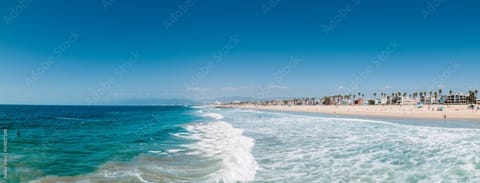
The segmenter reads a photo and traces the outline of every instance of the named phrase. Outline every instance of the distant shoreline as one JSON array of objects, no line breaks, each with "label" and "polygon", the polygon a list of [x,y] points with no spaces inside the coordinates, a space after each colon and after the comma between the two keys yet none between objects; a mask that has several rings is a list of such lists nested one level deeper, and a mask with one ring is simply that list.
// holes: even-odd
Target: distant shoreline
[{"label": "distant shoreline", "polygon": [[[428,119],[445,121],[444,116],[446,114],[446,120],[452,119],[455,120],[473,120],[480,121],[480,111],[468,109],[469,105],[437,105],[425,106],[422,108],[418,108],[414,105],[381,105],[371,106],[349,105],[350,106],[342,105],[334,105],[326,106],[322,105],[308,106],[290,106],[268,105],[259,105],[243,104],[241,105],[216,105],[216,107],[223,108],[238,108],[243,109],[264,110],[275,111],[298,112],[317,113],[333,115],[341,115],[365,117],[383,117],[390,118],[413,119]],[[437,111],[438,107],[443,107],[443,111]]]}]

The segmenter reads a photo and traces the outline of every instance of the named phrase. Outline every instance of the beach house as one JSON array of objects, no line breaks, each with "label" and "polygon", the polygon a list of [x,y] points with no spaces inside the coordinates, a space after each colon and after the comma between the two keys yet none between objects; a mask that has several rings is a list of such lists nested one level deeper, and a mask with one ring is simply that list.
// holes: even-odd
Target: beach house
[{"label": "beach house", "polygon": [[446,96],[441,96],[438,102],[440,104],[445,104]]},{"label": "beach house", "polygon": [[413,98],[407,97],[402,97],[402,105],[415,105],[417,102],[417,100]]},{"label": "beach house", "polygon": [[375,103],[375,105],[385,105],[387,103],[387,99],[382,97],[383,98],[376,98],[374,99]]},{"label": "beach house", "polygon": [[394,96],[393,102],[394,100],[394,104],[399,105],[413,105],[417,103],[417,100],[413,98],[401,96],[396,96],[395,98]]},{"label": "beach house", "polygon": [[447,95],[445,97],[445,103],[448,104],[459,105],[463,104],[467,104],[467,96],[462,93],[455,93],[457,94],[453,94]]},{"label": "beach house", "polygon": [[361,98],[354,100],[354,104],[357,105],[363,105],[364,104],[364,100]]}]

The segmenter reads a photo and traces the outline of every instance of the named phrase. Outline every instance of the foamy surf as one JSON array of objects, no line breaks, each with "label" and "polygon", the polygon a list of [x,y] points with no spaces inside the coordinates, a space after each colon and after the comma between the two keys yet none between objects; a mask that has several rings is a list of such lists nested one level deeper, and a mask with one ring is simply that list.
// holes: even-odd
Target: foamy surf
[{"label": "foamy surf", "polygon": [[251,152],[255,144],[253,139],[242,135],[244,130],[235,128],[230,124],[223,121],[217,121],[213,122],[187,125],[186,129],[192,133],[186,137],[197,141],[196,143],[185,146],[203,157],[219,160],[222,168],[210,175],[207,182],[236,182],[253,181],[256,175],[257,163]]},{"label": "foamy surf", "polygon": [[220,114],[216,113],[207,113],[202,116],[206,117],[211,118],[213,119],[218,120],[224,119],[224,116]]},{"label": "foamy surf", "polygon": [[273,112],[264,112],[260,118],[258,113],[232,109],[222,113],[230,119],[230,123],[245,130],[250,135],[256,139],[254,155],[260,166],[255,178],[259,182],[480,182],[480,132],[478,128],[457,128],[461,122],[456,122],[454,127],[440,126],[435,123],[443,124],[447,122],[432,122],[408,120],[376,120],[345,118],[334,118],[326,116],[307,115]]}]

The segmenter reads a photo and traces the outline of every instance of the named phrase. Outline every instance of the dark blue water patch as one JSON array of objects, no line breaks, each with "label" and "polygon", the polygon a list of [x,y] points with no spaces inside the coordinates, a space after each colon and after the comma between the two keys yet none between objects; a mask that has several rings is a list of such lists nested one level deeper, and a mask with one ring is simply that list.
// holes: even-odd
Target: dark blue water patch
[{"label": "dark blue water patch", "polygon": [[193,115],[194,109],[182,106],[8,106],[2,105],[0,109],[0,128],[8,130],[8,140],[9,156],[14,157],[9,160],[9,177],[13,180],[31,180],[50,175],[61,176],[75,176],[95,171],[100,166],[110,161],[129,161],[140,154],[145,153],[152,149],[168,149],[173,148],[187,142],[186,140],[174,137],[172,133],[186,132],[180,125],[200,120],[199,116]]}]

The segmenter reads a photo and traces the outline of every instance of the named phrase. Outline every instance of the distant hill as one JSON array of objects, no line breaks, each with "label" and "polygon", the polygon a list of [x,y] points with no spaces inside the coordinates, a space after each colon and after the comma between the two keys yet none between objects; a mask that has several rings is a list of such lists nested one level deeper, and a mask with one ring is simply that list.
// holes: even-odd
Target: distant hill
[{"label": "distant hill", "polygon": [[[234,101],[256,101],[257,99],[253,97],[240,97],[236,96],[238,97],[224,97],[209,99],[185,99],[177,98],[171,99],[149,98],[142,98],[128,99],[108,102],[100,103],[98,104],[105,105],[103,104],[110,105],[203,105],[214,104],[215,102],[228,103]],[[284,99],[286,97],[273,97],[271,98],[263,98],[262,100]]]},{"label": "distant hill", "polygon": [[201,104],[200,102],[188,99],[169,99],[149,98],[142,98],[140,99],[130,99],[108,102],[105,104],[116,105],[197,105]]}]

